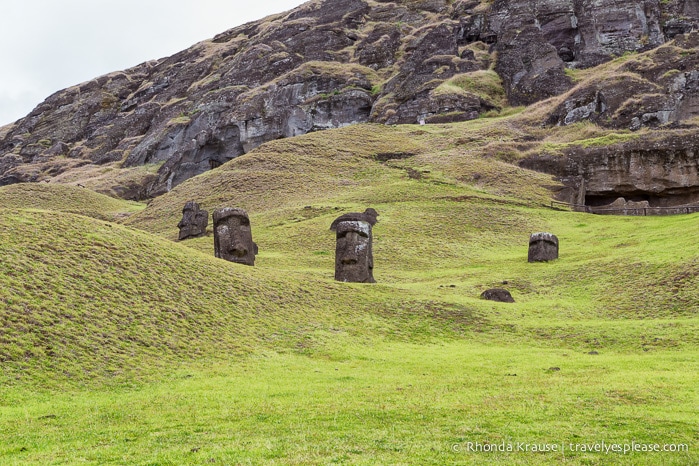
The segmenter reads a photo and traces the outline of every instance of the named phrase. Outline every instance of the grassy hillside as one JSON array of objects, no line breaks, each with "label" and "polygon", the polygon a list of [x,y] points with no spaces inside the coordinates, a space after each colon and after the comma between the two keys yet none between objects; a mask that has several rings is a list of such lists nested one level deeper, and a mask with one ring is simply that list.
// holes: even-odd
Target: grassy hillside
[{"label": "grassy hillside", "polygon": [[[282,279],[275,270],[245,267],[221,261],[178,244],[113,224],[73,215],[34,210],[2,210],[0,220],[1,288],[2,318],[0,355],[5,383],[37,381],[50,386],[52,379],[78,383],[104,383],[103,377],[114,378],[118,382],[151,378],[179,361],[218,356],[233,357],[258,350],[299,348],[338,334],[356,334],[361,339],[398,331],[400,324],[390,322],[380,315],[384,305],[399,313],[402,303],[388,296],[379,311],[372,306],[373,293],[289,271]],[[447,332],[445,324],[437,322],[431,330],[428,322],[425,334]],[[339,313],[338,303],[346,303]]]},{"label": "grassy hillside", "polygon": [[[453,125],[397,128],[363,125],[273,142],[182,185],[125,220],[126,226],[62,212],[60,198],[0,210],[0,354],[3,384],[0,390],[0,462],[10,464],[627,464],[690,464],[699,462],[696,422],[699,327],[699,215],[649,218],[596,216],[548,209],[552,179],[508,164],[507,152],[521,143],[515,116]],[[192,198],[208,209],[225,206],[247,208],[260,254],[253,268],[214,259],[212,236],[175,243],[182,205]],[[372,206],[381,213],[374,231],[375,286],[333,282],[334,236],[327,228],[339,214]],[[687,443],[690,452],[617,454],[587,452],[469,453],[468,442],[602,443]],[[551,263],[527,264],[528,236],[534,231],[551,231],[561,239],[560,259]],[[477,299],[482,290],[496,286],[509,288],[517,303],[499,304]],[[556,136],[559,141],[591,134],[567,135],[562,128]]]},{"label": "grassy hillside", "polygon": [[113,221],[121,221],[144,208],[144,204],[116,199],[81,187],[68,185],[36,183],[23,183],[0,187],[0,207],[7,209],[38,209],[77,214],[102,220]]},{"label": "grassy hillside", "polygon": [[206,210],[234,204],[246,209],[252,215],[275,215],[282,219],[309,205],[314,212],[323,203],[334,202],[339,210],[369,203],[395,203],[471,195],[521,204],[549,204],[551,192],[545,187],[555,184],[549,176],[522,169],[502,160],[505,156],[503,152],[484,150],[483,145],[497,142],[514,146],[513,140],[526,135],[512,116],[451,125],[410,126],[358,125],[270,142],[246,155],[184,183],[167,195],[154,199],[146,211],[128,220],[126,224],[175,239],[182,207],[187,200],[196,199]]}]

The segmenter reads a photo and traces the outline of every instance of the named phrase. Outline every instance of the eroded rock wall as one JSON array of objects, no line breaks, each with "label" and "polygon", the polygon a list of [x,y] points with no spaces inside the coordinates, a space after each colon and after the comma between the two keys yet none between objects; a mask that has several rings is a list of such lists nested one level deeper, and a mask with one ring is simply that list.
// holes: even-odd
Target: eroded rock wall
[{"label": "eroded rock wall", "polygon": [[557,176],[566,187],[558,193],[559,200],[572,204],[596,207],[606,206],[612,208],[621,202],[628,207],[628,203],[646,202],[648,207],[669,207],[699,204],[699,134],[679,130],[670,130],[664,134],[650,134],[628,142],[600,147],[572,147],[562,156],[534,156],[522,161],[521,166]]},{"label": "eroded rock wall", "polygon": [[[115,190],[126,197],[140,198],[160,195],[185,180],[243,154],[269,140],[362,122],[393,123],[465,121],[504,104],[498,97],[468,86],[490,69],[497,71],[500,89],[510,105],[528,104],[568,92],[575,84],[570,70],[587,68],[627,53],[660,47],[673,37],[692,31],[699,13],[696,0],[510,0],[449,2],[445,0],[320,0],[309,2],[289,12],[237,27],[170,57],[106,75],[51,95],[26,117],[0,131],[0,184],[46,179],[100,165],[132,169],[131,188]],[[627,83],[606,79],[569,97],[549,120],[548,124],[567,124],[585,119],[604,121],[609,118],[629,127],[667,123],[696,115],[699,104],[693,94],[697,80],[690,57],[673,73],[658,80],[659,71],[642,65],[629,71],[644,96],[634,109]],[[144,166],[158,167],[156,173],[134,170]]]}]

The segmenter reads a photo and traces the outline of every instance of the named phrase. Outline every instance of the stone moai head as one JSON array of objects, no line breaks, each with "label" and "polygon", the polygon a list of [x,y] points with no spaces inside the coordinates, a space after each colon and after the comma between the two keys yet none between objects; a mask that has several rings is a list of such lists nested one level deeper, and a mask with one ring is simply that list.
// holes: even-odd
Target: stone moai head
[{"label": "stone moai head", "polygon": [[535,233],[530,236],[529,244],[528,261],[531,262],[541,262],[554,260],[558,258],[559,252],[559,242],[557,237],[551,233],[539,232],[540,233]]},{"label": "stone moai head", "polygon": [[182,240],[204,236],[208,225],[208,212],[205,210],[201,210],[198,204],[194,201],[190,201],[185,204],[182,212],[183,214],[181,221],[177,225],[180,231],[178,239]]},{"label": "stone moai head", "polygon": [[213,214],[214,228],[214,240],[215,256],[233,262],[253,266],[258,249],[252,238],[250,222],[247,214],[243,209],[235,208],[223,208],[215,210]]},{"label": "stone moai head", "polygon": [[373,274],[372,226],[368,221],[347,220],[336,223],[335,280],[345,282],[368,283],[376,283]]}]

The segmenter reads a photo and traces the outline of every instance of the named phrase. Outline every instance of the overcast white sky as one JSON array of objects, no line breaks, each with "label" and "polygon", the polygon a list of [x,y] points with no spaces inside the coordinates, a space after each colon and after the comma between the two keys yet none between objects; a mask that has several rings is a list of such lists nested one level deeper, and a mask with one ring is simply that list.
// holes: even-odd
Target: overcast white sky
[{"label": "overcast white sky", "polygon": [[235,26],[275,13],[286,11],[302,4],[303,0],[2,0],[0,15],[0,126],[13,122],[29,113],[33,108],[54,92],[110,72],[131,67],[148,60],[168,56]]}]

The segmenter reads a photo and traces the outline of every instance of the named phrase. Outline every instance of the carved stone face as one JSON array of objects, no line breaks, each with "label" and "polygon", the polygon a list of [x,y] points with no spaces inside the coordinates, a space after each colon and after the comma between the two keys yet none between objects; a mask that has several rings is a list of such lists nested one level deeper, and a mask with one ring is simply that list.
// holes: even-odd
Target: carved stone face
[{"label": "carved stone face", "polygon": [[180,228],[178,240],[182,240],[204,236],[208,225],[208,212],[200,209],[199,205],[193,201],[188,201],[183,208],[183,216],[178,225],[179,230]]},{"label": "carved stone face", "polygon": [[373,275],[372,230],[371,226],[368,222],[360,221],[342,221],[337,224],[336,233],[335,280],[346,282],[369,283],[375,283]]},{"label": "carved stone face", "polygon": [[554,235],[550,233],[541,232],[539,233],[535,233],[530,236],[528,258],[528,262],[542,262],[554,260],[558,258],[559,250],[559,245],[558,238]]},{"label": "carved stone face", "polygon": [[213,215],[214,219],[214,236],[215,256],[233,262],[253,266],[257,252],[257,245],[253,242],[252,238],[250,222],[247,214],[244,210],[236,208],[224,208],[215,210]]}]

